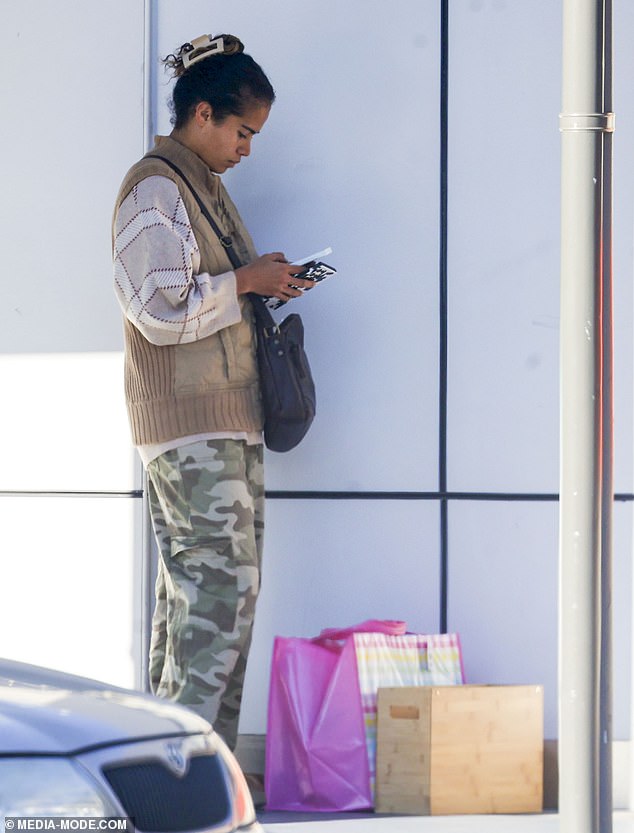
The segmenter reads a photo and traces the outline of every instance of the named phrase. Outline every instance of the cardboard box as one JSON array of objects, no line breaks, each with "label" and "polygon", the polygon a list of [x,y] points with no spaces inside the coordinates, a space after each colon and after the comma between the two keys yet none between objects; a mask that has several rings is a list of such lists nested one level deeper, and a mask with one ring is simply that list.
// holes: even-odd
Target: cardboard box
[{"label": "cardboard box", "polygon": [[543,800],[543,688],[539,686],[463,686],[383,688],[378,693],[377,755],[375,808],[377,813],[415,814],[420,815],[518,813],[541,812]]}]

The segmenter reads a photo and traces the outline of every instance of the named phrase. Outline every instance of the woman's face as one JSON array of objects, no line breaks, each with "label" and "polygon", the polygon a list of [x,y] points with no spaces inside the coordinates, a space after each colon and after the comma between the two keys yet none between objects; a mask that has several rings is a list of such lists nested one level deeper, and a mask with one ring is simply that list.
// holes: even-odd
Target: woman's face
[{"label": "woman's face", "polygon": [[195,117],[199,128],[196,132],[196,147],[192,147],[214,173],[220,174],[237,165],[242,158],[249,155],[253,137],[260,132],[268,117],[270,110],[269,105],[255,104],[245,110],[241,116],[229,115],[220,123],[214,122],[212,108],[208,105],[199,105]]}]

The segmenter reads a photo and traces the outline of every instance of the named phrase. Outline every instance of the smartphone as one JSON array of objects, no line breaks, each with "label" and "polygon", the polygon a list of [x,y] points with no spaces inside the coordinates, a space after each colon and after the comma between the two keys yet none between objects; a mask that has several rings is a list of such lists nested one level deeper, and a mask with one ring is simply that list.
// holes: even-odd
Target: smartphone
[{"label": "smartphone", "polygon": [[[331,275],[336,274],[336,270],[321,261],[321,258],[331,253],[332,249],[329,247],[321,251],[302,259],[292,261],[292,265],[305,266],[306,268],[295,276],[316,283]],[[269,308],[275,310],[288,302],[274,298],[268,298],[266,303]],[[301,289],[308,292],[309,287]]]}]

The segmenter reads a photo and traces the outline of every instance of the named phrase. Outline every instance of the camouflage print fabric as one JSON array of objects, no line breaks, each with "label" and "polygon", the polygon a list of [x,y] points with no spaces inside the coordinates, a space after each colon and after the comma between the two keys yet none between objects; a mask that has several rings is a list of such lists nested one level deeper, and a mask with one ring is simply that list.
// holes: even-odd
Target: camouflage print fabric
[{"label": "camouflage print fabric", "polygon": [[231,440],[213,440],[194,443],[166,452],[148,464],[148,490],[152,521],[160,552],[150,654],[150,684],[154,693],[188,706],[211,722],[231,748],[235,748],[242,691],[260,581],[264,499],[262,446]]}]

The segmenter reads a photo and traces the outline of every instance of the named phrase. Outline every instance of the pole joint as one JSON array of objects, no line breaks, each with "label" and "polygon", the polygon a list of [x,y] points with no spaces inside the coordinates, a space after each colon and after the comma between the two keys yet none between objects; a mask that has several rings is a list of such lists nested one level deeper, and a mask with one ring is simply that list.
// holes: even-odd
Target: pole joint
[{"label": "pole joint", "polygon": [[615,126],[615,115],[612,111],[605,113],[582,113],[560,114],[559,119],[559,128],[561,132],[581,132],[585,131],[610,133],[614,132]]}]

